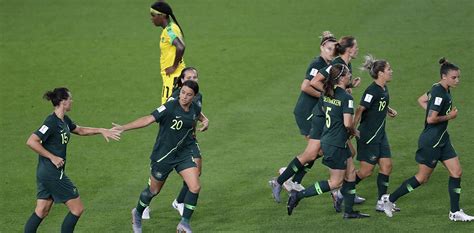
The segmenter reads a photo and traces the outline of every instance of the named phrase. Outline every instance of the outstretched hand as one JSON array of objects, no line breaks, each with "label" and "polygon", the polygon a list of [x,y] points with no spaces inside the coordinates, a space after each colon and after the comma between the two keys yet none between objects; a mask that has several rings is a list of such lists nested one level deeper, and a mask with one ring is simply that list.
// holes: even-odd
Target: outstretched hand
[{"label": "outstretched hand", "polygon": [[101,131],[102,136],[104,137],[107,142],[109,142],[109,139],[114,139],[112,140],[119,141],[120,139],[121,133],[122,131],[115,129],[111,128],[113,129],[105,129]]}]

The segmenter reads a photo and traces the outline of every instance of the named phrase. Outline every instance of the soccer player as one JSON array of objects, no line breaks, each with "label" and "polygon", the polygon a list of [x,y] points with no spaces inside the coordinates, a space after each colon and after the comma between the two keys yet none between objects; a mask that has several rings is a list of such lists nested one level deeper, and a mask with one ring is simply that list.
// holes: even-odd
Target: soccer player
[{"label": "soccer player", "polygon": [[60,87],[45,93],[43,98],[52,102],[54,109],[53,113],[46,118],[41,127],[32,134],[27,140],[27,144],[34,152],[38,153],[38,163],[36,176],[37,190],[37,204],[34,212],[26,223],[24,233],[35,232],[44,218],[48,215],[53,203],[63,203],[68,207],[69,211],[64,220],[61,227],[61,232],[73,232],[76,225],[84,209],[77,189],[65,172],[66,162],[66,151],[68,143],[72,133],[82,136],[88,136],[98,134],[102,134],[107,142],[111,139],[116,140],[120,140],[120,132],[116,130],[109,130],[102,128],[97,128],[85,127],[77,125],[65,114],[72,109],[72,93],[66,88]]},{"label": "soccer player", "polygon": [[[317,90],[310,85],[310,81],[319,70],[329,65],[329,64],[333,58],[335,44],[337,41],[333,34],[328,31],[323,31],[320,44],[320,55],[312,60],[307,69],[305,78],[301,85],[301,92],[298,98],[294,111],[295,119],[300,132],[305,138],[307,140],[312,142],[310,137],[311,121],[313,116],[312,111],[321,96],[321,92]],[[305,164],[305,168],[298,170],[292,180],[288,179],[283,183],[283,187],[289,191],[293,189],[300,190],[304,188],[300,183],[307,172],[313,165],[315,161],[311,161]],[[280,171],[284,172],[285,168],[281,168]]]},{"label": "soccer player", "polygon": [[[155,26],[163,28],[160,38],[160,48],[161,52],[160,57],[160,67],[163,85],[161,103],[165,103],[167,99],[171,96],[173,89],[173,84],[181,72],[186,67],[183,59],[185,48],[184,35],[170,5],[162,1],[160,1],[153,4],[150,9],[151,19]],[[171,15],[172,21],[170,18]]]},{"label": "soccer player", "polygon": [[192,232],[189,223],[191,217],[196,206],[200,189],[199,172],[192,156],[193,134],[197,120],[201,121],[204,126],[198,130],[203,131],[207,129],[208,120],[201,113],[201,108],[193,102],[193,98],[199,93],[199,87],[196,81],[185,81],[181,90],[179,99],[167,102],[156,109],[150,115],[142,117],[122,126],[115,124],[114,129],[124,131],[142,128],[148,126],[154,122],[159,123],[159,132],[152,152],[150,158],[150,181],[148,186],[141,192],[137,206],[132,209],[132,228],[135,233],[142,232],[142,214],[144,210],[150,203],[154,196],[158,194],[165,183],[166,179],[173,169],[178,172],[186,183],[189,189],[184,198],[184,209],[182,217],[177,227],[178,232]]},{"label": "soccer player", "polygon": [[438,62],[441,64],[440,71],[440,81],[434,84],[430,91],[420,97],[418,101],[421,107],[426,110],[425,121],[425,127],[419,138],[418,145],[418,149],[416,153],[416,160],[419,165],[418,171],[416,175],[404,181],[402,185],[391,194],[383,195],[384,205],[384,211],[388,217],[392,217],[394,204],[399,198],[407,194],[423,184],[427,182],[436,166],[438,161],[442,162],[449,172],[448,190],[450,198],[450,204],[451,208],[448,216],[451,221],[473,221],[474,217],[466,214],[459,206],[459,202],[461,189],[461,177],[462,171],[458,156],[451,143],[449,135],[447,131],[448,121],[455,119],[458,113],[458,109],[452,106],[452,100],[450,90],[458,85],[460,80],[460,68],[443,58]]},{"label": "soccer player", "polygon": [[360,136],[357,140],[357,160],[360,161],[360,167],[356,174],[356,184],[367,177],[371,175],[376,164],[379,164],[379,173],[377,177],[378,199],[375,210],[383,213],[383,203],[381,196],[387,193],[389,178],[392,168],[391,152],[387,136],[385,130],[386,116],[395,117],[398,113],[389,106],[390,97],[387,85],[392,79],[392,70],[390,64],[384,60],[377,60],[368,54],[365,59],[362,69],[366,70],[374,80],[366,89],[362,96],[360,104],[355,113],[354,122],[356,128],[360,121],[359,131]]},{"label": "soccer player", "polygon": [[344,196],[344,202],[345,206],[343,218],[347,219],[368,217],[370,216],[353,210],[354,199],[356,191],[355,186],[355,168],[353,163],[352,154],[347,144],[349,137],[356,134],[353,123],[353,99],[351,95],[347,93],[346,89],[351,82],[351,73],[347,66],[342,64],[337,64],[330,67],[328,80],[324,83],[324,93],[320,100],[323,111],[325,114],[325,122],[323,134],[321,140],[321,146],[324,153],[323,164],[329,167],[330,175],[329,180],[319,181],[302,191],[291,191],[287,206],[288,210],[288,216],[292,214],[293,210],[298,204],[301,199],[321,194],[337,188],[342,187],[341,191]]}]

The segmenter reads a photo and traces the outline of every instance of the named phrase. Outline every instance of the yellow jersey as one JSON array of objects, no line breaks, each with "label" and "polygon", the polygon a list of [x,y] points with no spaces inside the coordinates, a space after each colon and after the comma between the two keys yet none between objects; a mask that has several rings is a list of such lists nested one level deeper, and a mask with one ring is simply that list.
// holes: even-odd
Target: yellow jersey
[{"label": "yellow jersey", "polygon": [[[173,44],[174,39],[179,38],[184,44],[182,33],[179,27],[175,23],[171,21],[163,30],[161,34],[160,43],[160,48],[161,52],[160,59],[160,67],[161,73],[165,73],[165,69],[173,65],[176,53],[176,48]],[[179,66],[185,67],[184,60],[183,58]]]}]

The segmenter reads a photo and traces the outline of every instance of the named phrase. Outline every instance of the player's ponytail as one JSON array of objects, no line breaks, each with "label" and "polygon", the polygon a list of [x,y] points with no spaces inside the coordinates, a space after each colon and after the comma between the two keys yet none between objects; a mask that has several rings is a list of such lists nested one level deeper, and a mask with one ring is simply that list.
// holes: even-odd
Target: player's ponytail
[{"label": "player's ponytail", "polygon": [[46,91],[48,92],[44,93],[43,98],[48,101],[51,101],[53,105],[54,106],[58,106],[61,101],[69,98],[69,91],[67,88],[63,87],[58,87],[60,88],[56,88],[52,91]]},{"label": "player's ponytail", "polygon": [[440,71],[440,77],[442,78],[443,75],[447,75],[447,73],[451,70],[459,70],[459,67],[454,64],[450,63],[445,57],[442,57],[439,61],[440,66],[441,64]]},{"label": "player's ponytail", "polygon": [[352,36],[344,36],[337,42],[335,46],[334,55],[335,57],[341,55],[345,53],[347,49],[353,47],[355,43],[354,44],[355,38]]},{"label": "player's ponytail", "polygon": [[388,63],[384,60],[379,60],[375,59],[372,55],[369,54],[365,56],[365,60],[361,68],[359,69],[363,70],[367,70],[372,78],[377,79],[378,77],[378,72],[382,72],[384,71],[387,64]]}]

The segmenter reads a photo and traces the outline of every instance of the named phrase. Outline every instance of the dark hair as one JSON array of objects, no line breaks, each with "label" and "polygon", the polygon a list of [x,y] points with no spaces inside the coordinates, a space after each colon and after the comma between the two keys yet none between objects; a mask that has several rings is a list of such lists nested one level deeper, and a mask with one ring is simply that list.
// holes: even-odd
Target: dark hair
[{"label": "dark hair", "polygon": [[330,42],[337,42],[337,40],[334,36],[330,31],[325,31],[322,33],[320,45],[322,46],[323,45],[327,42],[329,41]]},{"label": "dark hair", "polygon": [[451,70],[459,70],[459,67],[454,64],[450,63],[445,57],[442,57],[439,61],[440,66],[441,64],[440,71],[440,76],[442,79],[442,75],[447,75],[447,73]]},{"label": "dark hair", "polygon": [[339,82],[340,78],[346,75],[350,72],[349,69],[346,65],[342,64],[336,64],[331,66],[331,68],[329,72],[329,77],[325,80],[324,85],[324,95],[330,97],[334,97],[334,89],[335,85]]},{"label": "dark hair", "polygon": [[367,70],[372,78],[377,79],[378,77],[378,72],[382,72],[384,71],[387,64],[388,63],[384,60],[376,60],[372,55],[368,54],[369,55],[365,56],[365,61],[361,68],[363,70]]},{"label": "dark hair", "polygon": [[190,80],[188,80],[183,83],[183,87],[185,86],[191,88],[194,92],[195,97],[199,92],[199,86],[197,82]]},{"label": "dark hair", "polygon": [[347,49],[353,47],[354,45],[355,38],[352,36],[344,36],[336,43],[334,52],[334,56],[337,56],[345,53]]},{"label": "dark hair", "polygon": [[183,36],[184,38],[184,32],[182,29],[173,13],[171,6],[167,3],[163,1],[159,1],[152,4],[151,8],[163,13],[167,15],[167,17],[170,16],[172,17],[173,21],[177,24],[180,29]]},{"label": "dark hair", "polygon": [[56,88],[52,91],[47,91],[43,96],[44,99],[52,102],[53,106],[58,106],[61,101],[69,98],[69,91],[67,88],[63,87],[60,87]]},{"label": "dark hair", "polygon": [[192,67],[187,67],[185,68],[181,71],[180,75],[175,81],[174,86],[175,88],[179,88],[182,87],[183,84],[182,79],[184,79],[185,75],[185,72],[190,70],[194,70],[195,71],[197,76],[198,76],[198,72],[196,68]]}]

